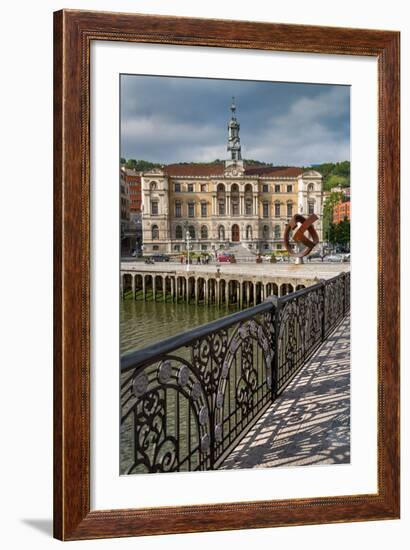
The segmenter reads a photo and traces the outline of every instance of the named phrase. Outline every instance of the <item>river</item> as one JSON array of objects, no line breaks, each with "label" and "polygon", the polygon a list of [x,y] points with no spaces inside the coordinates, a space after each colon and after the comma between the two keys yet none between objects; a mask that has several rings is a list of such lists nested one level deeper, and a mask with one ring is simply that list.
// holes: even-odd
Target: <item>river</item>
[{"label": "river", "polygon": [[121,354],[136,350],[164,339],[184,332],[197,326],[202,325],[237,311],[235,306],[226,307],[206,306],[182,303],[159,302],[126,299],[121,301],[120,316],[120,336]]}]

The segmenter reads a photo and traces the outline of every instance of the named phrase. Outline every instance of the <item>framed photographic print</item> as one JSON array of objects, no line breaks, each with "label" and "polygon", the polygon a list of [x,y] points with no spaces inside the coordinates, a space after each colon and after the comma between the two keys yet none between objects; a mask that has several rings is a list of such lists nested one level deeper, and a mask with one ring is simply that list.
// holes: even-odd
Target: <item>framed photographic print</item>
[{"label": "framed photographic print", "polygon": [[65,540],[399,518],[399,33],[395,32],[63,10],[55,13],[54,88],[55,184],[54,493],[55,537]]}]

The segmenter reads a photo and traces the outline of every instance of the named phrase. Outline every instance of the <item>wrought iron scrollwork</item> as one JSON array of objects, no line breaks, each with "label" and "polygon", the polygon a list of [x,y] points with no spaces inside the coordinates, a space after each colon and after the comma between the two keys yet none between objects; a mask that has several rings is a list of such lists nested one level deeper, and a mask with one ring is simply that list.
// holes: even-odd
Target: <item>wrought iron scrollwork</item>
[{"label": "wrought iron scrollwork", "polygon": [[220,375],[220,370],[223,359],[226,356],[228,336],[226,329],[216,332],[212,333],[201,339],[196,340],[192,346],[192,364],[196,365],[201,375],[206,391],[210,393],[214,393],[217,387]]},{"label": "wrought iron scrollwork", "polygon": [[218,467],[244,432],[270,404],[348,311],[350,306],[350,277],[343,274],[330,280],[280,298],[275,302],[269,301],[220,320],[216,329],[206,327],[179,337],[159,354],[155,348],[134,353],[122,369],[121,388],[121,473],[209,470]]}]

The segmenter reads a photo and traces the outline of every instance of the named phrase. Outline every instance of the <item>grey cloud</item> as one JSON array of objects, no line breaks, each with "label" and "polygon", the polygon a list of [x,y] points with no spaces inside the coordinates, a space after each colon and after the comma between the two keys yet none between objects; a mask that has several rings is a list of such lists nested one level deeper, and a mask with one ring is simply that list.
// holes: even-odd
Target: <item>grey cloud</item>
[{"label": "grey cloud", "polygon": [[121,87],[121,156],[167,163],[174,162],[207,161],[226,157],[226,125],[230,115],[229,110],[231,96],[235,95],[238,108],[237,116],[241,124],[241,138],[244,157],[280,164],[306,164],[349,159],[349,141],[350,123],[349,88],[345,86],[317,85],[160,77],[122,76]]}]

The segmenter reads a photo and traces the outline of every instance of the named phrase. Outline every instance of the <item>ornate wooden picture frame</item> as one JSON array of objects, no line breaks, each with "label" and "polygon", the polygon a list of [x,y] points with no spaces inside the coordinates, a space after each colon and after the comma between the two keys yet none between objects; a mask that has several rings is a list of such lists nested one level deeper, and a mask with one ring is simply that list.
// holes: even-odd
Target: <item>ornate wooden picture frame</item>
[{"label": "ornate wooden picture frame", "polygon": [[[399,46],[400,36],[398,32],[261,23],[63,10],[54,14],[54,333],[54,536],[63,540],[70,540],[157,534],[389,519],[398,518],[400,502],[399,483],[399,203]],[[137,509],[90,510],[90,162],[90,47],[94,40],[233,48],[375,57],[378,63],[378,414],[378,493],[353,495]]]}]

